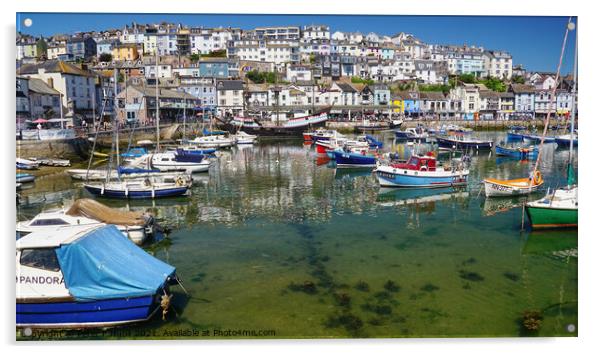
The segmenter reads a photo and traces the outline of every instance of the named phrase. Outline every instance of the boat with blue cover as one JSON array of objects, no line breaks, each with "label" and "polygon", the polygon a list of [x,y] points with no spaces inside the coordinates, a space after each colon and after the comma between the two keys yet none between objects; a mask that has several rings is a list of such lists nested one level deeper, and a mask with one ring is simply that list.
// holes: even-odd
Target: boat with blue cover
[{"label": "boat with blue cover", "polygon": [[169,152],[154,154],[150,157],[150,164],[153,168],[158,169],[163,172],[182,171],[188,173],[207,172],[212,164],[212,161],[204,155],[183,150],[178,150],[175,152]]},{"label": "boat with blue cover", "polygon": [[376,174],[381,187],[423,188],[438,188],[458,186],[462,186],[467,184],[467,177],[470,171],[462,164],[455,166],[437,166],[436,158],[431,154],[424,156],[411,156],[408,161],[401,163],[394,163],[378,166],[376,170]]},{"label": "boat with blue cover", "polygon": [[149,153],[146,148],[142,147],[133,147],[124,152],[119,155],[125,159],[134,159],[148,154]]},{"label": "boat with blue cover", "polygon": [[131,242],[113,225],[57,226],[54,231],[34,232],[16,240],[16,326],[32,328],[72,328],[77,329],[97,327],[103,328],[134,323],[148,320],[163,308],[167,311],[171,297],[169,286],[178,281],[175,268],[155,258]]},{"label": "boat with blue cover", "polygon": [[536,158],[540,150],[536,147],[531,146],[527,147],[511,147],[496,145],[495,149],[496,155],[510,157],[524,160],[529,159]]},{"label": "boat with blue cover", "polygon": [[336,168],[372,168],[376,166],[377,160],[375,156],[364,153],[358,152],[354,152],[341,149],[333,149],[334,156],[336,163]]},{"label": "boat with blue cover", "polygon": [[[366,134],[364,137],[365,141],[369,143],[370,148],[375,148],[379,149],[383,147],[383,142],[379,141],[374,137],[372,135]],[[357,139],[360,140],[361,142],[361,139]]]}]

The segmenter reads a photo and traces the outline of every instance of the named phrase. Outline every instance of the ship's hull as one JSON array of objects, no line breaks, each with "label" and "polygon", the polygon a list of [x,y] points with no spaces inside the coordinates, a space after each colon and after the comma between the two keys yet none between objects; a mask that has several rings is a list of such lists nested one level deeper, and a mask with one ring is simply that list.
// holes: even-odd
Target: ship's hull
[{"label": "ship's hull", "polygon": [[493,145],[492,141],[468,141],[456,140],[441,138],[437,138],[437,144],[441,147],[446,147],[465,150],[466,149],[487,150],[491,150]]},{"label": "ship's hull", "polygon": [[557,228],[563,228],[578,227],[578,210],[575,208],[559,208],[543,207],[527,206],[526,209],[532,228],[536,229]]},{"label": "ship's hull", "polygon": [[394,170],[385,167],[377,169],[377,176],[380,186],[385,187],[410,188],[441,188],[466,185],[468,172],[466,171],[461,171],[454,173],[447,173],[443,174],[418,171],[398,170],[395,173]]},{"label": "ship's hull", "polygon": [[78,328],[107,327],[128,324],[148,320],[160,308],[155,300],[154,296],[144,296],[142,297],[90,301],[82,302],[73,301],[55,302],[50,302],[43,300],[36,302],[25,301],[20,303],[17,299],[16,310],[16,327],[48,328]]}]

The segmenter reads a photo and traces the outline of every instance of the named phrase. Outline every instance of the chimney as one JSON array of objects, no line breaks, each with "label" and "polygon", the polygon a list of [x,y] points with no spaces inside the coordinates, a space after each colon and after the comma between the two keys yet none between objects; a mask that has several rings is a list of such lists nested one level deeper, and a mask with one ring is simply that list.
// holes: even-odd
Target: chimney
[{"label": "chimney", "polygon": [[54,83],[53,78],[50,78],[50,76],[47,80],[48,85],[52,88],[54,88]]}]

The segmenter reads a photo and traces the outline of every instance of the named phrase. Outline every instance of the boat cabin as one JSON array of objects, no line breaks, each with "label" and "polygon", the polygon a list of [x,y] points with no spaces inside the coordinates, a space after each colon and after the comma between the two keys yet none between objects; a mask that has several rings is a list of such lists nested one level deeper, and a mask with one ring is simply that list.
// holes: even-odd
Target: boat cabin
[{"label": "boat cabin", "polygon": [[413,155],[409,160],[404,163],[393,164],[392,167],[396,168],[409,170],[434,171],[436,170],[436,158],[433,156],[419,156]]}]

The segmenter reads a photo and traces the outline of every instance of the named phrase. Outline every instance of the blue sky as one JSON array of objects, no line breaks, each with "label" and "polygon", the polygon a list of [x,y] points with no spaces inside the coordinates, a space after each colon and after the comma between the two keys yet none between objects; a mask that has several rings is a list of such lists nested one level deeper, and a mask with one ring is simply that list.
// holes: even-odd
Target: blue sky
[{"label": "blue sky", "polygon": [[[485,46],[485,48],[507,50],[513,55],[515,64],[521,63],[530,71],[555,71],[560,53],[567,17],[539,17],[529,16],[515,17],[471,16],[419,16],[313,15],[247,15],[225,14],[110,14],[88,13],[17,13],[17,29],[29,34],[46,36],[54,34],[122,27],[133,22],[141,23],[172,22],[195,26],[215,27],[219,26],[249,29],[257,26],[286,25],[327,24],[332,30],[370,32],[388,35],[400,32],[411,33],[427,43]],[[574,52],[574,30],[569,35],[568,47],[562,70],[563,73],[571,72]],[[29,28],[22,25],[25,18],[31,18],[34,24]]]}]

